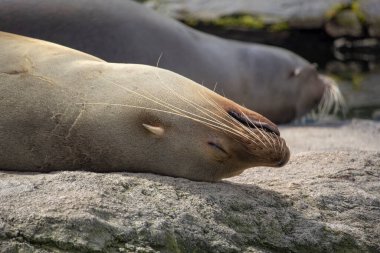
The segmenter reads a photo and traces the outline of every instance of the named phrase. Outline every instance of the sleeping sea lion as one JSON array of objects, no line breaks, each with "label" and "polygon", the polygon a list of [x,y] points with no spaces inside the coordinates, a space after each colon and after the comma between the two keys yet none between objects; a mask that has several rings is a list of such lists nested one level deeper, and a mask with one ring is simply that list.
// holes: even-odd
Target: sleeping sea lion
[{"label": "sleeping sea lion", "polygon": [[133,1],[121,0],[0,0],[0,30],[46,40],[70,47],[96,56],[110,62],[147,64],[155,66],[161,54],[159,67],[171,70],[206,86],[211,89],[217,87],[216,91],[237,102],[264,115],[276,123],[285,123],[304,115],[319,104],[323,96],[331,99],[338,97],[331,91],[339,91],[331,82],[327,82],[309,62],[288,50],[256,44],[246,43],[223,39],[197,31],[169,18],[163,16]]},{"label": "sleeping sea lion", "polygon": [[100,172],[127,171],[136,172],[148,172],[203,181],[214,181],[239,174],[245,169],[254,166],[282,166],[289,160],[289,151],[275,124],[259,114],[243,107],[186,78],[167,70],[145,65],[108,63],[90,55],[48,42],[11,34],[0,32],[0,170],[28,171],[45,172],[60,170],[86,170]]}]

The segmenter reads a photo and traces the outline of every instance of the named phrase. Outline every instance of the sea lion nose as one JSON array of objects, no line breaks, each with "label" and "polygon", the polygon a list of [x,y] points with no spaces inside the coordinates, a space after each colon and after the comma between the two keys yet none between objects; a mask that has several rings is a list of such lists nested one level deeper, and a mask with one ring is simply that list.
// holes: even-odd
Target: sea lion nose
[{"label": "sea lion nose", "polygon": [[280,137],[280,133],[278,127],[273,123],[264,117],[259,114],[252,112],[248,112],[246,113],[242,112],[240,113],[234,110],[231,109],[227,111],[230,116],[241,123],[248,127],[253,128],[261,129],[268,132],[272,133]]},{"label": "sea lion nose", "polygon": [[257,127],[261,128],[268,132],[273,133],[278,136],[280,136],[280,133],[278,127],[274,125],[275,124],[271,125],[267,123],[259,122],[253,122],[253,124]]}]

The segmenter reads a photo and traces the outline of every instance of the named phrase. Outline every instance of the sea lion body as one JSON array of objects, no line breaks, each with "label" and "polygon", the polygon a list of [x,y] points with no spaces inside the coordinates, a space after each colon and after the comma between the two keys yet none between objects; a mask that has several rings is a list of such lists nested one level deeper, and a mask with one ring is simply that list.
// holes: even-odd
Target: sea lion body
[{"label": "sea lion body", "polygon": [[273,166],[283,165],[289,158],[289,151],[274,124],[259,114],[252,112],[192,81],[170,71],[143,65],[107,63],[93,56],[51,43],[15,35],[0,32],[0,129],[0,170],[33,171],[45,172],[57,170],[86,170],[103,172],[120,171],[152,172],[165,175],[184,177],[195,180],[212,181],[238,174],[248,167],[264,165]]},{"label": "sea lion body", "polygon": [[239,42],[223,39],[194,30],[174,20],[162,16],[132,1],[120,0],[65,0],[0,0],[0,30],[50,41],[94,55],[109,62],[136,63],[156,66],[160,57],[159,67],[171,70],[206,86],[219,92],[227,97],[260,113],[277,123],[285,123],[302,116],[317,105],[328,86],[309,62],[288,50],[256,44]]}]

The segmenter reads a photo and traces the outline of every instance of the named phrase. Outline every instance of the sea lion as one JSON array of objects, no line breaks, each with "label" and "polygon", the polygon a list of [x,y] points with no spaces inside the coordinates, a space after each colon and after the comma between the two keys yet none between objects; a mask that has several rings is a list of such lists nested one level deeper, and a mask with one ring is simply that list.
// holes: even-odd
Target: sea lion
[{"label": "sea lion", "polygon": [[90,55],[48,42],[0,32],[0,129],[0,170],[48,172],[58,170],[87,170],[101,172],[123,171],[140,172],[148,172],[203,181],[214,181],[239,174],[245,169],[254,166],[282,166],[289,160],[289,151],[275,124],[259,114],[245,108],[184,77],[167,70],[145,65],[108,63]]},{"label": "sea lion", "polygon": [[285,123],[302,116],[318,105],[322,97],[335,98],[331,91],[340,91],[324,79],[311,64],[299,56],[287,50],[274,47],[223,39],[197,31],[169,18],[163,16],[133,1],[121,0],[6,0],[0,0],[0,30],[42,39],[83,51],[111,62],[148,64],[155,66],[161,54],[159,66],[178,73],[212,89],[216,86],[216,91],[237,102],[264,115],[276,123]]}]

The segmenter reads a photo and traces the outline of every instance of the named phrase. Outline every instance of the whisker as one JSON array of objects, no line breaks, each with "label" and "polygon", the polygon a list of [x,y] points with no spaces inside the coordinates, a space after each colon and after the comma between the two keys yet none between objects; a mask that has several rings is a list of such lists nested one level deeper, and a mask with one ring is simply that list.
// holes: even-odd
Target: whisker
[{"label": "whisker", "polygon": [[157,61],[156,66],[157,68],[159,65],[159,63],[163,55],[163,52],[161,52]]},{"label": "whisker", "polygon": [[[242,114],[248,122],[250,122],[261,135],[266,139],[269,144],[273,147],[272,143],[270,142],[266,136],[266,132],[262,130],[263,129],[260,129],[254,124],[253,123],[249,118],[244,112],[240,110],[240,114],[241,112]],[[265,143],[261,141],[260,137],[259,139],[258,137],[249,127],[246,127],[247,131],[250,131],[256,138],[260,140],[262,144],[266,147],[267,147]],[[259,122],[260,124],[262,123],[260,122]],[[265,134],[263,133],[265,132]]]},{"label": "whisker", "polygon": [[212,124],[208,122],[203,121],[189,116],[184,114],[181,114],[174,112],[164,110],[155,108],[151,108],[147,107],[133,105],[123,104],[109,103],[95,102],[91,103],[93,102],[87,103],[88,102],[84,103],[77,103],[75,104],[84,105],[82,104],[89,105],[96,105],[115,106],[126,107],[142,109],[148,110],[161,112],[174,115],[193,120],[193,121],[201,123],[214,128],[215,129],[226,131],[232,134],[237,135],[237,134],[231,131],[225,129],[217,125]]},{"label": "whisker", "polygon": [[311,111],[308,115],[304,116],[307,118],[308,117],[312,119],[317,120],[322,118],[329,114],[334,115],[338,114],[341,111],[344,115],[345,100],[336,82],[331,78],[326,76],[320,75],[319,77],[325,84],[325,90],[319,103],[317,107]]},{"label": "whisker", "polygon": [[[189,100],[183,96],[179,94],[168,86],[165,82],[162,81],[160,75],[159,77],[158,73],[155,73],[162,85],[179,98],[183,101],[190,105],[210,118],[209,120],[215,123],[218,123],[227,128],[238,133],[240,133],[235,129],[224,124],[220,121],[213,117],[209,114],[204,111],[206,111],[222,119],[222,120],[226,120],[225,119],[205,108]],[[191,114],[194,116],[199,117],[205,119],[205,118],[195,114]]]},{"label": "whisker", "polygon": [[[245,130],[244,129],[241,123],[232,117],[222,108],[210,97],[209,99],[205,98],[203,94],[201,93],[199,93],[202,98],[208,103],[223,114],[226,118],[221,118],[226,122],[231,124],[239,129]],[[243,133],[244,132],[239,132],[248,140],[253,141],[251,137],[250,139],[250,136]],[[228,118],[229,120],[225,119]],[[211,112],[211,113],[215,114],[212,112]],[[232,123],[231,121],[232,118]],[[257,144],[256,141],[255,143]]]},{"label": "whisker", "polygon": [[[255,133],[251,128],[246,126],[233,117],[223,108],[210,97],[206,97],[203,90],[197,92],[201,98],[217,110],[217,113],[205,107],[195,103],[176,91],[163,81],[157,71],[156,76],[163,87],[182,101],[189,106],[195,109],[203,115],[200,115],[176,106],[145,91],[140,92],[121,85],[115,81],[100,77],[117,87],[128,92],[136,95],[144,99],[152,102],[164,108],[163,109],[146,107],[137,105],[110,103],[87,103],[85,104],[92,105],[123,106],[161,112],[178,116],[192,120],[217,130],[226,132],[234,136],[245,139],[253,143],[267,147],[267,142],[274,149],[277,151],[276,140],[273,136],[258,128],[244,112],[240,110],[240,112],[249,123],[259,132],[259,134]],[[162,56],[162,52],[157,63],[158,64]],[[238,141],[242,141],[241,139],[237,139]],[[259,137],[260,134],[263,138]],[[261,139],[264,138],[265,142]]]},{"label": "whisker", "polygon": [[199,118],[210,121],[214,123],[218,123],[216,122],[211,121],[213,120],[208,119],[196,114],[189,112],[165,102],[166,101],[161,100],[154,96],[150,94],[148,95],[152,97],[151,98],[147,96],[135,91],[123,86],[118,84],[115,82],[111,80],[108,80],[103,78],[104,80],[109,82],[118,87],[127,91],[135,94],[141,97],[153,102],[166,108],[174,111],[178,113],[179,115],[182,111],[182,113],[186,113]]},{"label": "whisker", "polygon": [[213,91],[215,92],[218,84],[217,81],[214,86]]}]

